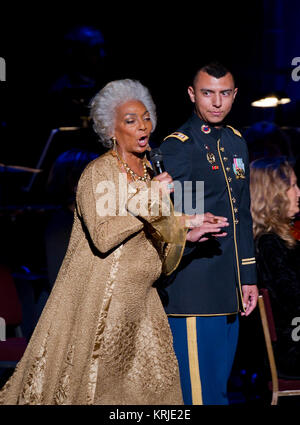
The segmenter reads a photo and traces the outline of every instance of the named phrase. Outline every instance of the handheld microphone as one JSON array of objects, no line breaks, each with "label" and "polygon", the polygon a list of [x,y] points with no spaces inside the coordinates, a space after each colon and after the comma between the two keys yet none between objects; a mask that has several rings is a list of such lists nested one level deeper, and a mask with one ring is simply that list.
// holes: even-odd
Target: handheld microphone
[{"label": "handheld microphone", "polygon": [[155,176],[160,174],[164,172],[165,170],[163,162],[163,156],[161,151],[159,148],[155,148],[150,151],[150,158]]}]

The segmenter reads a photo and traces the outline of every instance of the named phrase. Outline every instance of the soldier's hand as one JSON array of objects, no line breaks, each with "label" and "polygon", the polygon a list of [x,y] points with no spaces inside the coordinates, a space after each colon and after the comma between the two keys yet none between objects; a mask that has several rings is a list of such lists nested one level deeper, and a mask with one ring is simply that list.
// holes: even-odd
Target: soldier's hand
[{"label": "soldier's hand", "polygon": [[244,308],[244,312],[241,312],[241,316],[247,316],[253,311],[256,306],[258,298],[258,289],[256,285],[242,285],[243,303]]}]

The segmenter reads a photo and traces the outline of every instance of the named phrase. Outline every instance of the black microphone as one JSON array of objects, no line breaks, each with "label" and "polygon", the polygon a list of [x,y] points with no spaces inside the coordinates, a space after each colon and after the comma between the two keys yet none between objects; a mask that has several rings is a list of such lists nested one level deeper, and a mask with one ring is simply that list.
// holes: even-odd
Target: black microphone
[{"label": "black microphone", "polygon": [[154,173],[155,177],[156,176],[164,172],[165,170],[163,162],[163,156],[161,151],[159,148],[155,148],[150,151],[150,160],[152,164]]}]

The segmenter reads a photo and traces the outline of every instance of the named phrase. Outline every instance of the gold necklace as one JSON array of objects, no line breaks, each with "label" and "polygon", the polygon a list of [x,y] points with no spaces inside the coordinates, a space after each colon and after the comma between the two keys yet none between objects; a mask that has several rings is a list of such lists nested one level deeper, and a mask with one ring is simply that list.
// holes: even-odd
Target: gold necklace
[{"label": "gold necklace", "polygon": [[132,170],[129,166],[120,156],[117,151],[116,149],[115,151],[114,151],[118,160],[123,166],[124,167],[127,174],[134,180],[142,181],[146,182],[151,180],[150,176],[147,170],[146,162],[144,159],[143,164],[143,169],[144,171],[143,176],[140,176]]}]

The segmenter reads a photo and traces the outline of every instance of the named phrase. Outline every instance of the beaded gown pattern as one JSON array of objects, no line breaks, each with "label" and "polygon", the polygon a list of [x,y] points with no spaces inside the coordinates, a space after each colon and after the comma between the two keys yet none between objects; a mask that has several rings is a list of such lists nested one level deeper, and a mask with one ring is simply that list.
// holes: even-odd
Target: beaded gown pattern
[{"label": "beaded gown pattern", "polygon": [[[120,171],[116,160],[110,152],[93,161],[87,166],[80,179],[77,192],[77,204],[69,246],[53,289],[25,352],[14,373],[0,392],[0,404],[182,404],[182,399],[177,360],[172,347],[172,336],[167,319],[156,289],[152,286],[161,273],[163,256],[159,249],[158,237],[152,238],[155,223],[161,223],[161,217],[142,218],[131,214],[104,216],[99,215],[99,200],[103,194],[108,194],[99,187],[100,182],[114,182],[118,193]],[[163,217],[167,225],[172,228],[171,217]]]}]

